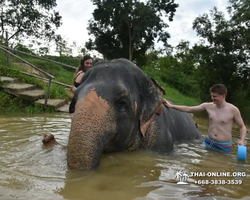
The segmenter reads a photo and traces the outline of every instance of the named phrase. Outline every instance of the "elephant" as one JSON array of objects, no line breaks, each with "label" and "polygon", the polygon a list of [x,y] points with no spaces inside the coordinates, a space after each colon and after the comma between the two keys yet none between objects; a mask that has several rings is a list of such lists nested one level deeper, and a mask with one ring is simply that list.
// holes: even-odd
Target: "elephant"
[{"label": "elephant", "polygon": [[163,104],[163,99],[164,89],[155,81],[151,78],[147,77],[143,71],[135,64],[127,59],[120,58],[109,61],[100,61],[87,71],[83,76],[81,84],[75,92],[77,101],[74,116],[72,120],[67,150],[67,162],[70,169],[86,171],[96,169],[99,165],[103,153],[142,150],[142,149],[155,151],[160,153],[171,152],[175,141],[190,141],[201,138],[201,134],[197,129],[193,120],[188,113],[182,112],[169,108]]}]

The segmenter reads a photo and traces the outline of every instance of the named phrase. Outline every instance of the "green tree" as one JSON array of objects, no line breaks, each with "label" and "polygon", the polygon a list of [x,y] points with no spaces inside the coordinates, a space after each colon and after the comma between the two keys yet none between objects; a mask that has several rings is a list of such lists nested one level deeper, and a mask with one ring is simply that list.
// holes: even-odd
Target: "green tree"
[{"label": "green tree", "polygon": [[56,50],[54,51],[58,52],[60,57],[63,56],[68,56],[72,55],[73,51],[72,53],[72,48],[70,47],[69,46],[66,40],[61,37],[61,35],[56,35],[55,38],[56,46]]},{"label": "green tree", "polygon": [[194,74],[197,70],[196,64],[197,60],[195,56],[195,54],[193,54],[193,51],[191,47],[190,49],[190,42],[188,41],[181,40],[177,46],[175,47],[176,51],[175,56],[177,59],[181,66],[181,72],[182,72],[188,76],[190,76]]},{"label": "green tree", "polygon": [[20,38],[25,37],[26,39],[33,36],[35,39],[40,38],[44,38],[51,39],[55,34],[55,29],[61,26],[61,17],[58,12],[52,9],[57,6],[56,0],[0,0],[0,29],[2,34],[2,38],[6,37],[5,36],[5,32],[8,31],[9,35],[8,40]]},{"label": "green tree", "polygon": [[248,93],[250,93],[250,64],[249,66],[250,60],[250,11],[249,13],[250,7],[250,1],[248,0],[229,0],[230,5],[228,7],[228,11],[231,17],[231,20],[232,26],[234,30],[237,34],[235,49],[243,56],[245,56],[244,59],[239,60],[238,63],[238,67],[242,76],[244,76],[246,81],[248,78],[247,89]]},{"label": "green tree", "polygon": [[146,1],[132,0],[91,0],[96,7],[93,13],[93,19],[89,20],[88,28],[89,34],[94,36],[95,40],[90,40],[86,43],[86,47],[91,50],[96,50],[103,55],[104,58],[109,59],[122,57],[142,63],[144,62],[145,55],[147,50],[154,47],[155,38],[158,41],[162,41],[164,45],[167,45],[167,40],[170,36],[166,30],[168,25],[163,19],[163,17],[167,18],[170,22],[172,20],[178,4],[175,4],[173,0],[150,0]]},{"label": "green tree", "polygon": [[200,93],[200,88],[196,79],[197,70],[196,63],[197,65],[197,60],[195,56],[189,46],[191,44],[187,41],[183,41],[183,40],[176,46],[176,50],[174,55],[169,54],[163,57],[160,57],[157,61],[153,66],[155,71],[159,70],[160,72],[160,76],[163,81],[166,82],[173,87],[177,89],[181,92],[186,95],[189,95],[195,97],[199,97]]},{"label": "green tree", "polygon": [[[238,30],[234,28],[234,27],[230,20],[226,20],[223,13],[218,11],[216,7],[210,12],[210,16],[207,14],[197,17],[193,23],[193,28],[201,38],[203,38],[202,42],[194,46],[193,51],[197,58],[199,63],[198,67],[199,73],[199,83],[201,86],[202,91],[207,91],[209,87],[216,83],[222,83],[226,85],[229,91],[228,100],[232,100],[232,94],[240,88],[245,88],[244,82],[244,78],[242,73],[239,69],[239,64],[245,59],[245,55],[240,53],[238,47],[239,43],[238,36],[239,38]],[[202,99],[207,100],[208,96],[203,96]]]}]

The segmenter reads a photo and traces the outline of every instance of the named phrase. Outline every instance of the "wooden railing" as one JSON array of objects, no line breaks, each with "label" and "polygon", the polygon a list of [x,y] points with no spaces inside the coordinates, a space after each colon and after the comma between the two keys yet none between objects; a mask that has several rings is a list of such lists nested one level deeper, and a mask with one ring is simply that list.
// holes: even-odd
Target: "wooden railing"
[{"label": "wooden railing", "polygon": [[27,55],[33,57],[50,62],[74,69],[76,69],[76,67],[75,67],[61,63],[48,59],[40,57],[35,55],[29,54],[25,52],[19,51],[6,46],[0,44],[0,49],[6,52],[7,54],[7,60],[9,60],[8,55],[10,55],[18,59],[27,64],[38,71],[48,77],[46,78],[24,72],[21,71],[20,73],[26,74],[26,75],[35,77],[43,80],[48,81],[48,84],[45,96],[44,109],[46,110],[48,100],[50,92],[50,87],[52,82],[58,84],[62,85],[66,87],[73,87],[70,85],[66,84],[51,80],[54,79],[54,76],[39,68],[34,65],[23,59],[11,52],[12,51]]}]

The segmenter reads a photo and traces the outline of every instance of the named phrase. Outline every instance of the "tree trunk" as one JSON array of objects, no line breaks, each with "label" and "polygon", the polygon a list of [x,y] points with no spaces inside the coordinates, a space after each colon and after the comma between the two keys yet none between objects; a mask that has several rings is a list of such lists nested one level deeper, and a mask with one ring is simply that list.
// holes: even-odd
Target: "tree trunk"
[{"label": "tree trunk", "polygon": [[129,39],[129,60],[132,61],[132,56],[133,52],[132,41],[131,30],[129,24],[128,25]]}]

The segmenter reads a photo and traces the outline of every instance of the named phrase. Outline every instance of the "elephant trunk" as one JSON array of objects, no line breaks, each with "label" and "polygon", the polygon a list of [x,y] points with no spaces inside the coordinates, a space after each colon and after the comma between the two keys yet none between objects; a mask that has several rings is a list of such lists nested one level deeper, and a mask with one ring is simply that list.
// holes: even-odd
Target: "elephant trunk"
[{"label": "elephant trunk", "polygon": [[[98,142],[96,137],[94,133],[90,133],[92,132],[91,127],[83,126],[83,130],[80,131],[75,128],[74,127],[76,124],[72,127],[69,139],[68,148],[67,160],[69,168],[77,170],[82,170],[84,171],[93,169],[98,168],[101,157],[103,149],[104,148],[100,138],[98,138],[99,142]],[[93,136],[90,135],[92,134]]]},{"label": "elephant trunk", "polygon": [[77,102],[75,111],[74,116],[72,122],[68,145],[68,149],[67,160],[69,168],[77,170],[91,170],[97,168],[99,165],[103,151],[106,146],[109,142],[114,137],[116,128],[110,107],[105,100],[100,97],[96,95],[95,91],[90,91],[85,97]]}]

